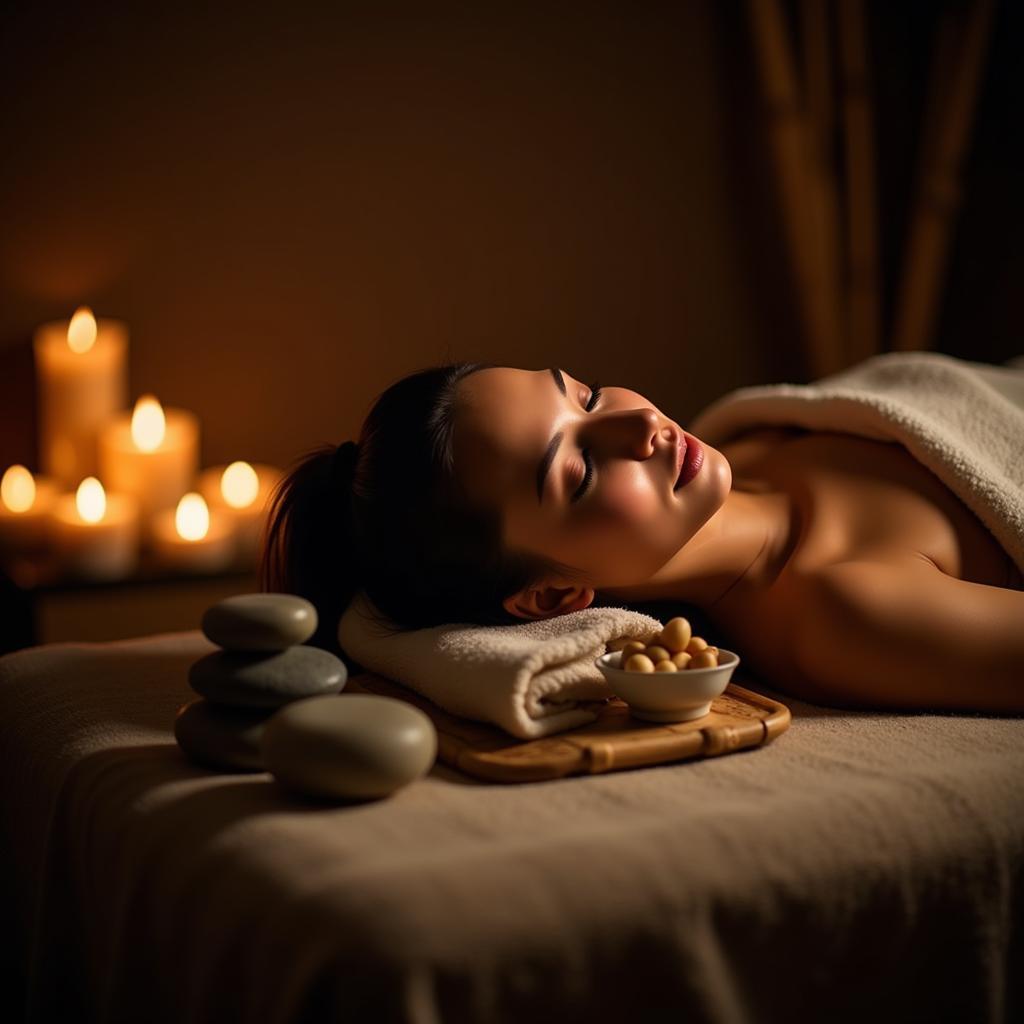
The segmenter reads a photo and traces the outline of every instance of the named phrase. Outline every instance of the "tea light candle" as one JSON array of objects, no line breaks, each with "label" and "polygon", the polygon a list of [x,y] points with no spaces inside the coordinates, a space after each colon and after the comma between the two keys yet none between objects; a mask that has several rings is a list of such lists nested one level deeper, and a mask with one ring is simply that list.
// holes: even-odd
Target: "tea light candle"
[{"label": "tea light candle", "polygon": [[64,488],[71,488],[84,477],[97,472],[97,439],[100,428],[127,402],[127,327],[122,321],[105,318],[96,320],[89,308],[83,306],[68,320],[50,321],[36,329],[33,343],[37,377],[40,468]]},{"label": "tea light candle", "polygon": [[117,579],[131,574],[138,564],[139,517],[137,504],[132,496],[106,492],[98,478],[88,477],[82,481],[75,493],[59,495],[53,507],[52,526],[54,544],[61,564],[69,574],[96,579]]},{"label": "tea light candle", "polygon": [[211,513],[203,497],[194,491],[183,496],[174,509],[166,509],[157,513],[153,520],[151,538],[154,556],[168,568],[175,568],[188,572],[219,572],[230,564],[235,555],[234,524],[227,518],[216,512]]},{"label": "tea light candle", "polygon": [[235,523],[236,549],[239,556],[251,561],[257,554],[272,492],[283,473],[275,467],[262,464],[252,465],[244,461],[237,461],[225,466],[217,466],[204,470],[199,476],[198,489],[212,509],[216,509]]},{"label": "tea light candle", "polygon": [[148,520],[158,511],[174,507],[191,486],[198,470],[199,442],[199,424],[195,414],[181,409],[164,409],[154,395],[144,395],[139,398],[131,414],[121,413],[101,430],[99,445],[99,461],[103,477],[113,490],[136,496],[142,516]]},{"label": "tea light candle", "polygon": [[50,516],[57,493],[57,489],[53,481],[42,476],[35,477],[25,466],[16,464],[9,467],[0,479],[0,552],[7,555],[36,553],[45,547],[49,538]]}]

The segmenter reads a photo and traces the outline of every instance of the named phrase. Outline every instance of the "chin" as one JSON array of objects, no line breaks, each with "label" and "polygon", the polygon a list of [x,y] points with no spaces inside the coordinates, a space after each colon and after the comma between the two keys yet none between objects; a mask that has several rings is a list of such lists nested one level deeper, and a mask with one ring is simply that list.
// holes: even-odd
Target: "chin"
[{"label": "chin", "polygon": [[704,462],[699,473],[684,487],[674,492],[677,497],[686,500],[693,496],[692,500],[709,506],[709,515],[718,509],[725,500],[732,487],[733,477],[730,462],[720,451],[700,441],[705,451]]},{"label": "chin", "polygon": [[700,521],[696,533],[723,508],[732,489],[733,478],[730,463],[718,450],[706,447],[705,461],[697,478],[691,481],[683,491],[693,488],[690,508],[692,512]]},{"label": "chin", "polygon": [[710,488],[721,492],[723,501],[731,489],[733,480],[731,466],[727,458],[719,451],[705,444],[705,460],[700,476],[706,475],[705,483],[706,487],[709,481],[714,481]]}]

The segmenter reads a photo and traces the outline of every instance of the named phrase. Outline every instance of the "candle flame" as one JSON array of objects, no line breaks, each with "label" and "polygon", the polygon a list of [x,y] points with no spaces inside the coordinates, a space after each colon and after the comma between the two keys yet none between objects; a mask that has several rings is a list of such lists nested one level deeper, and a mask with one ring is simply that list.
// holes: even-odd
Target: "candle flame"
[{"label": "candle flame", "polygon": [[72,351],[80,354],[89,351],[94,345],[97,335],[97,326],[96,321],[89,307],[81,306],[75,312],[71,318],[67,333],[67,342]]},{"label": "candle flame", "polygon": [[27,511],[34,503],[36,491],[35,481],[28,469],[22,465],[16,464],[8,468],[0,481],[0,502],[11,511],[17,513]]},{"label": "candle flame", "polygon": [[97,523],[103,518],[106,510],[106,497],[104,489],[100,481],[94,477],[86,477],[80,484],[76,493],[76,505],[79,516],[86,522]]},{"label": "candle flame", "polygon": [[240,509],[250,506],[255,501],[259,491],[259,479],[257,474],[250,464],[244,461],[235,461],[226,468],[221,477],[221,492],[225,501],[230,507]]},{"label": "candle flame", "polygon": [[157,398],[151,394],[139,397],[135,405],[131,421],[131,437],[136,447],[143,451],[152,451],[158,448],[164,440],[166,429],[166,421],[163,409]]},{"label": "candle flame", "polygon": [[182,497],[177,506],[175,516],[175,524],[178,535],[183,539],[191,541],[198,541],[205,537],[209,529],[209,512],[207,504],[201,495],[196,492],[190,492]]}]

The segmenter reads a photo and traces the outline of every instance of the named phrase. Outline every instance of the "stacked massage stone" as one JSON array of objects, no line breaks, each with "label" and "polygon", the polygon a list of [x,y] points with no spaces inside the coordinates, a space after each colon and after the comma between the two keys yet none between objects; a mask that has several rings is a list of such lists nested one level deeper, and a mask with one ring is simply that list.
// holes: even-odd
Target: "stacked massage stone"
[{"label": "stacked massage stone", "polygon": [[200,624],[207,639],[223,648],[197,660],[190,666],[188,682],[201,697],[179,709],[174,733],[180,746],[194,761],[217,770],[265,772],[261,743],[265,724],[279,708],[293,701],[313,696],[340,693],[348,679],[345,664],[330,652],[303,644],[317,629],[317,611],[309,601],[291,594],[246,594],[230,597],[208,608]]},{"label": "stacked massage stone", "polygon": [[364,800],[383,797],[428,772],[437,754],[437,734],[430,717],[410,703],[386,696],[341,693],[348,679],[345,664],[330,652],[303,644],[317,630],[316,608],[303,598],[288,594],[261,593],[232,596],[210,607],[203,616],[202,629],[207,638],[222,648],[195,661],[189,669],[188,683],[201,697],[179,708],[174,729],[178,745],[197,764],[220,771],[270,772],[288,789],[315,798]]}]

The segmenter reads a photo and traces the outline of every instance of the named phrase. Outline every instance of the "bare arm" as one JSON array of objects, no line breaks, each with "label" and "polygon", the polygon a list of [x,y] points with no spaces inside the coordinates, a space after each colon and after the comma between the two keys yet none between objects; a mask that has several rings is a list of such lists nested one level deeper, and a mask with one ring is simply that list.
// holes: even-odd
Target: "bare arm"
[{"label": "bare arm", "polygon": [[808,583],[808,592],[796,630],[794,655],[802,672],[817,682],[823,694],[846,706],[931,710],[967,710],[1024,714],[1024,592],[967,582],[948,575],[919,557],[903,561],[849,561],[830,566]]}]

